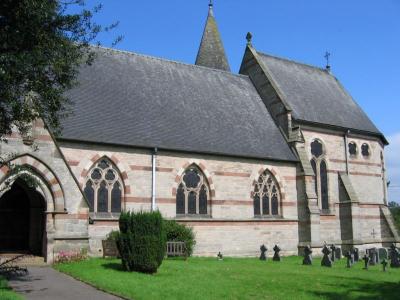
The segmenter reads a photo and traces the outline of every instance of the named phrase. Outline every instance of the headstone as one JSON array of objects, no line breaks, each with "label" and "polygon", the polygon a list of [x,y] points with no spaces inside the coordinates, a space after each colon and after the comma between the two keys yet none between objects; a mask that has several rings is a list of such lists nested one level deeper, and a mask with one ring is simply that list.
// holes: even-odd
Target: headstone
[{"label": "headstone", "polygon": [[383,272],[386,272],[387,264],[388,264],[386,259],[384,258],[381,263],[383,267]]},{"label": "headstone", "polygon": [[391,261],[390,266],[393,268],[399,268],[400,266],[400,255],[399,251],[396,247],[394,243],[393,243],[390,248],[390,255]]},{"label": "headstone", "polygon": [[352,268],[351,267],[354,262],[354,257],[351,251],[348,251],[345,255],[345,256],[347,259],[347,263],[346,267],[348,268]]},{"label": "headstone", "polygon": [[323,247],[322,254],[323,252],[323,257],[321,261],[321,266],[330,267],[332,267],[332,262],[329,256],[330,253],[331,255],[331,252],[327,246],[326,245]]},{"label": "headstone", "polygon": [[340,260],[342,257],[342,251],[340,247],[336,247],[335,252],[335,259]]},{"label": "headstone", "polygon": [[335,260],[335,255],[336,247],[333,243],[330,247],[331,251],[331,261],[334,262]]},{"label": "headstone", "polygon": [[219,251],[217,255],[218,259],[219,260],[223,260],[223,254],[220,252]]},{"label": "headstone", "polygon": [[312,265],[312,251],[310,246],[306,246],[304,249],[304,254],[303,265]]},{"label": "headstone", "polygon": [[266,253],[268,251],[267,247],[263,244],[260,248],[261,254],[259,258],[259,259],[264,261],[267,260]]},{"label": "headstone", "polygon": [[275,245],[273,249],[274,251],[273,261],[281,261],[281,258],[279,253],[281,250],[279,246],[277,245]]},{"label": "headstone", "polygon": [[376,248],[369,248],[371,249],[367,249],[367,253],[370,259],[369,264],[369,265],[373,265],[372,266],[377,264],[378,263],[377,254]]},{"label": "headstone", "polygon": [[368,270],[368,266],[370,261],[370,258],[366,253],[363,258],[364,262],[364,269],[367,270]]},{"label": "headstone", "polygon": [[352,253],[353,251],[354,261],[357,262],[359,261],[359,249],[357,248],[353,248]]},{"label": "headstone", "polygon": [[383,259],[387,260],[389,259],[388,254],[388,252],[386,248],[379,248],[378,251],[378,255],[380,260],[384,260]]}]

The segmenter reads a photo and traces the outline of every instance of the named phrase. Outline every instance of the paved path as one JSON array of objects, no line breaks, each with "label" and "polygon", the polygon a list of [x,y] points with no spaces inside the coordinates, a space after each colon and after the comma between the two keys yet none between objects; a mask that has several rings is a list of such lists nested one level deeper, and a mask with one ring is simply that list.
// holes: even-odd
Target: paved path
[{"label": "paved path", "polygon": [[30,274],[9,280],[9,285],[17,292],[21,294],[27,299],[54,300],[82,300],[80,299],[89,300],[122,300],[120,298],[107,294],[57,271],[49,267],[28,267],[29,273]]}]

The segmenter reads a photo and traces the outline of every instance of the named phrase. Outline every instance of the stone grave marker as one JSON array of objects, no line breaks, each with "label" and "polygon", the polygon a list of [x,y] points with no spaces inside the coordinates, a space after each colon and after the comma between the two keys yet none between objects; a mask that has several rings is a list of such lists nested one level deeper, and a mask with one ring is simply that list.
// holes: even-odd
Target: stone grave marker
[{"label": "stone grave marker", "polygon": [[359,261],[359,249],[357,248],[353,248],[352,250],[354,258],[354,261],[357,262]]},{"label": "stone grave marker", "polygon": [[336,247],[335,252],[335,258],[336,260],[340,260],[342,257],[342,251],[340,247]]},{"label": "stone grave marker", "polygon": [[321,266],[330,267],[332,267],[332,262],[329,256],[330,253],[331,255],[331,252],[327,246],[326,245],[323,247],[322,254],[323,252],[323,257],[321,261]]},{"label": "stone grave marker", "polygon": [[380,260],[384,260],[383,259],[387,260],[389,259],[388,254],[388,252],[386,248],[379,248],[378,251],[378,255]]},{"label": "stone grave marker", "polygon": [[274,251],[273,261],[281,261],[281,258],[279,253],[281,250],[279,246],[277,245],[275,245],[273,249]]},{"label": "stone grave marker", "polygon": [[367,249],[367,253],[370,259],[369,264],[370,265],[375,265],[379,263],[377,255],[377,249],[375,248],[369,248],[371,249]]},{"label": "stone grave marker", "polygon": [[394,243],[393,243],[390,248],[390,255],[391,261],[390,266],[393,268],[399,268],[400,266],[400,255],[399,251],[396,247]]},{"label": "stone grave marker", "polygon": [[334,262],[335,260],[335,255],[336,247],[333,243],[330,247],[331,251],[331,261]]},{"label": "stone grave marker", "polygon": [[364,264],[364,269],[367,270],[368,270],[368,266],[370,261],[370,258],[366,253],[363,258]]},{"label": "stone grave marker", "polygon": [[303,265],[312,265],[312,251],[310,246],[306,246],[304,249],[304,254]]},{"label": "stone grave marker", "polygon": [[268,249],[263,243],[260,248],[261,254],[259,258],[261,260],[266,261],[267,259],[266,253],[268,250]]},{"label": "stone grave marker", "polygon": [[381,263],[383,267],[383,272],[386,272],[387,265],[388,263],[386,259],[384,258]]},{"label": "stone grave marker", "polygon": [[346,267],[348,268],[352,268],[351,267],[354,262],[354,257],[351,251],[348,251],[345,255],[345,256],[347,259],[347,263]]}]

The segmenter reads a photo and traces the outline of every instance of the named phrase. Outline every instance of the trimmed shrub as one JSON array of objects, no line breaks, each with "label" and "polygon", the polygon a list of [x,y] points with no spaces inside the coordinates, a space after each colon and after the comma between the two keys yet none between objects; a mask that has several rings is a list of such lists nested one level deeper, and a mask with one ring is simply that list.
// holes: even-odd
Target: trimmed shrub
[{"label": "trimmed shrub", "polygon": [[192,228],[184,225],[180,224],[173,220],[164,220],[164,226],[166,234],[167,241],[174,241],[185,242],[187,252],[188,256],[191,256],[193,252],[193,249],[196,243],[195,239],[195,235]]},{"label": "trimmed shrub", "polygon": [[156,273],[159,266],[160,266],[165,255],[166,241],[163,219],[160,213],[158,212],[138,212],[140,213],[122,212],[119,220],[120,232],[117,240],[117,244],[124,269],[128,271],[136,271],[146,273]]}]

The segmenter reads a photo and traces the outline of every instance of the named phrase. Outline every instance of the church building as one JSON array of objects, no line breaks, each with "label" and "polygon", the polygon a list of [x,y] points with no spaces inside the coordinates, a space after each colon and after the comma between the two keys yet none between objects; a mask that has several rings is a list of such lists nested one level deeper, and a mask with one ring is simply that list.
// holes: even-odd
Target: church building
[{"label": "church building", "polygon": [[[385,138],[328,68],[320,68],[266,54],[252,46],[252,34],[247,34],[247,42],[239,74],[231,73],[211,4],[195,64],[188,64],[108,48],[94,47],[96,58],[92,66],[82,66],[78,78],[79,84],[66,94],[73,103],[73,114],[62,120],[62,133],[56,137],[41,119],[35,120],[30,131],[22,136],[15,130],[6,143],[0,143],[0,153],[3,157],[10,154],[12,164],[23,167],[19,173],[10,172],[6,166],[0,169],[0,251],[24,251],[41,256],[50,264],[60,251],[80,251],[85,248],[92,255],[102,255],[102,241],[110,231],[118,229],[119,213],[124,210],[140,211],[159,210],[164,217],[192,227],[196,235],[195,256],[214,256],[220,251],[226,256],[256,256],[262,243],[270,249],[277,243],[285,256],[302,253],[304,247],[310,245],[318,254],[325,243],[338,245],[343,249],[381,247],[400,241],[388,208],[384,156]],[[28,175],[39,183],[36,189],[29,187],[24,180]]]}]

